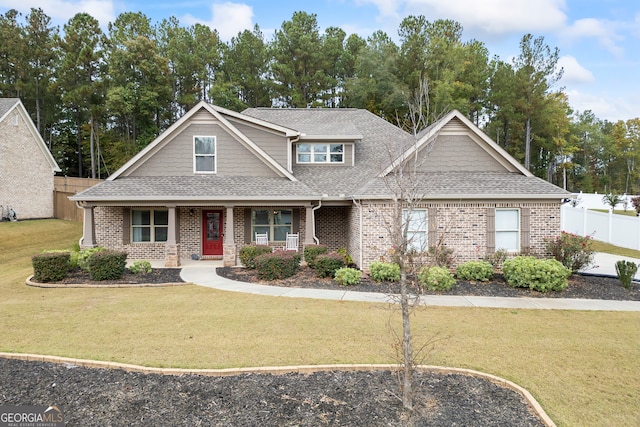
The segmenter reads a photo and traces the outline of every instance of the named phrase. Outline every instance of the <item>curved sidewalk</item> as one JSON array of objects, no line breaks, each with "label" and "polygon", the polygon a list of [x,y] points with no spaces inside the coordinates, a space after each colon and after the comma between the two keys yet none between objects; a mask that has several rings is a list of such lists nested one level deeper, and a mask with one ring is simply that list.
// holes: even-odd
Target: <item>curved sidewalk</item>
[{"label": "curved sidewalk", "polygon": [[[350,290],[332,290],[293,288],[262,285],[235,281],[216,275],[216,267],[222,266],[222,261],[198,261],[186,263],[182,266],[181,278],[186,281],[199,285],[221,290],[269,296],[324,299],[331,300],[371,302],[380,303],[389,303],[394,301],[393,296],[379,293],[348,291]],[[482,307],[522,309],[551,309],[574,310],[610,311],[633,311],[640,312],[640,301],[624,301],[548,298],[516,298],[442,295],[442,296],[426,295],[421,297],[421,304],[439,306]]]}]

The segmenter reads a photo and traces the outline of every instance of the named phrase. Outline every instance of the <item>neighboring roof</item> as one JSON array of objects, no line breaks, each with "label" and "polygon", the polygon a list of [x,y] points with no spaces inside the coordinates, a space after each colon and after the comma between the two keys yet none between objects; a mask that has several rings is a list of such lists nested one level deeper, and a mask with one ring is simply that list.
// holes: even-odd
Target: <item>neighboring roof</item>
[{"label": "neighboring roof", "polygon": [[122,202],[147,204],[154,201],[167,202],[188,202],[274,200],[317,200],[321,195],[311,190],[301,182],[290,180],[284,177],[259,177],[234,177],[211,175],[197,175],[199,176],[159,177],[122,177],[116,180],[106,181],[70,197],[70,200],[90,202]]},{"label": "neighboring roof", "polygon": [[38,147],[44,155],[46,160],[49,164],[53,172],[60,172],[61,170],[53,157],[46,144],[39,133],[20,99],[16,98],[0,98],[0,122],[4,121],[10,114],[13,110],[17,110],[26,124],[28,129],[32,135]]},{"label": "neighboring roof", "polygon": [[[410,193],[415,197],[429,199],[511,199],[516,198],[539,199],[562,199],[568,197],[572,194],[555,185],[534,176],[526,176],[519,173],[499,172],[436,172],[415,174],[414,181],[403,186],[405,194]],[[377,177],[361,188],[353,195],[353,199],[384,199],[389,198],[389,194],[399,193],[400,189],[396,184],[392,175],[385,178]]]}]

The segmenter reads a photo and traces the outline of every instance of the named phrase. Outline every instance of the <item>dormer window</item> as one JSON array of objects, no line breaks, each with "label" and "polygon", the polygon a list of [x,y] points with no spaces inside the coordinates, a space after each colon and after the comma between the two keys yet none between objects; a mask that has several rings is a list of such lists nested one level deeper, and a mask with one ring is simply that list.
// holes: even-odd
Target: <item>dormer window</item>
[{"label": "dormer window", "polygon": [[196,173],[211,174],[216,172],[216,136],[194,136],[194,172]]},{"label": "dormer window", "polygon": [[340,143],[336,144],[318,143],[304,143],[302,144],[297,144],[297,163],[344,163],[344,144]]}]

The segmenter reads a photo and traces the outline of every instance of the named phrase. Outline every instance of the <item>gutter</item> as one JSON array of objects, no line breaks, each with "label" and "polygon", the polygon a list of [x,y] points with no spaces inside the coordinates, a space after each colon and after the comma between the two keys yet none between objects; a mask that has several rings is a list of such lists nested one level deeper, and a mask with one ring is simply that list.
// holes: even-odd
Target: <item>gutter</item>
[{"label": "gutter", "polygon": [[316,244],[317,245],[319,244],[319,240],[316,235],[315,218],[315,211],[321,207],[322,205],[322,199],[318,199],[318,205],[312,208],[312,237]]}]

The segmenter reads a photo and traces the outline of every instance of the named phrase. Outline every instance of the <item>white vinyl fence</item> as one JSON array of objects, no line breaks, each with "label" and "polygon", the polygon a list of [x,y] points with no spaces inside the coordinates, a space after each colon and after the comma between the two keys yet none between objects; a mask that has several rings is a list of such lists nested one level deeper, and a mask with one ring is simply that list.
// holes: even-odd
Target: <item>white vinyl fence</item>
[{"label": "white vinyl fence", "polygon": [[562,230],[568,232],[582,236],[590,236],[595,240],[613,244],[617,246],[633,249],[640,250],[640,217],[636,217],[599,212],[579,207],[574,207],[567,204],[562,206],[561,216]]}]

